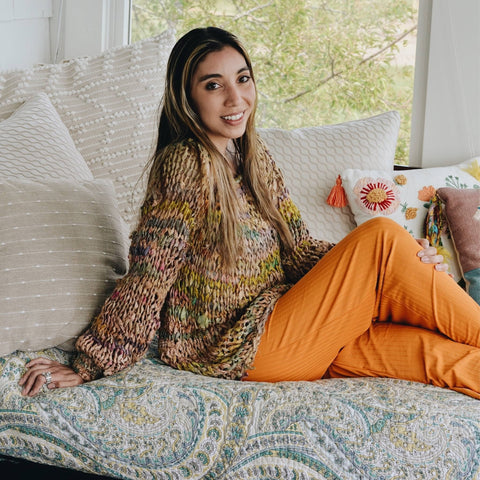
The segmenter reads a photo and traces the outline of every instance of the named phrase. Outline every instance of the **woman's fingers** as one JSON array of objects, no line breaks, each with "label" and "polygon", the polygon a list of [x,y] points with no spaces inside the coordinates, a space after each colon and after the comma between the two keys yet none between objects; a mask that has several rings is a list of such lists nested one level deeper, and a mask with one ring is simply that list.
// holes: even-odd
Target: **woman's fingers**
[{"label": "woman's fingers", "polygon": [[[438,263],[435,265],[435,269],[438,271],[448,272],[449,268],[447,264],[446,263]],[[443,260],[441,261],[443,262]]]},{"label": "woman's fingers", "polygon": [[427,263],[439,264],[444,262],[444,257],[441,255],[437,254],[435,247],[432,252],[429,247],[429,249],[424,250],[424,255],[419,255],[421,259],[422,262]]},{"label": "woman's fingers", "polygon": [[19,385],[22,386],[22,395],[27,396],[34,396],[45,386],[49,389],[69,387],[78,385],[83,383],[83,379],[74,371],[68,366],[55,361],[42,358],[38,358],[26,363],[27,371],[19,381]]},{"label": "woman's fingers", "polygon": [[28,362],[25,366],[28,368],[39,365],[44,365],[49,366],[54,364],[58,364],[58,362],[48,359],[42,357],[38,357]]},{"label": "woman's fingers", "polygon": [[428,240],[424,238],[419,238],[421,239],[416,239],[417,243],[424,249],[428,248],[430,245]]},{"label": "woman's fingers", "polygon": [[47,359],[43,358],[36,358],[25,365],[27,371],[22,377],[19,382],[20,385],[22,385],[28,381],[32,375],[36,377],[36,373],[44,371],[48,371],[49,368],[57,365],[61,365],[59,363],[52,360]]},{"label": "woman's fingers", "polygon": [[438,254],[436,247],[430,246],[428,240],[424,239],[416,239],[419,244],[423,247],[417,254],[420,258],[423,263],[434,264],[436,270],[441,271],[448,271],[448,265],[444,261],[443,255]]},{"label": "woman's fingers", "polygon": [[[31,386],[28,395],[31,396],[38,394],[43,387],[43,386],[46,382],[45,378],[42,374],[38,374],[36,377],[32,378]],[[25,386],[24,389],[25,391]]]}]

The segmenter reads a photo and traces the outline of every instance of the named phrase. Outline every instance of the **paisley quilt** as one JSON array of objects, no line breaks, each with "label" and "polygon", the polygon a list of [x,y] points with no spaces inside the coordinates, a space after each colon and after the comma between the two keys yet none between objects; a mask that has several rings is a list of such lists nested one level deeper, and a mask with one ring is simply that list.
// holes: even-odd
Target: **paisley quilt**
[{"label": "paisley quilt", "polygon": [[390,379],[357,378],[271,384],[220,380],[178,371],[160,363],[152,352],[135,366],[115,375],[71,389],[59,389],[30,398],[21,397],[18,383],[27,359],[41,355],[68,363],[68,354],[57,348],[31,354],[18,352],[0,359],[0,454],[107,476],[128,479],[256,479],[471,479],[480,476],[480,402],[458,393],[431,386]]}]

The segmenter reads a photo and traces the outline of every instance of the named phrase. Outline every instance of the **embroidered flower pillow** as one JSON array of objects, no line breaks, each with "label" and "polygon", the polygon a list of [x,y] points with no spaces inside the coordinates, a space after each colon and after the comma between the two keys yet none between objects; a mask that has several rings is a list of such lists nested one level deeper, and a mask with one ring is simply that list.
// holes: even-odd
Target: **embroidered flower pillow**
[{"label": "embroidered flower pillow", "polygon": [[[394,220],[405,228],[416,238],[425,238],[426,234],[424,226],[427,213],[437,189],[443,187],[448,187],[457,189],[480,188],[480,159],[474,159],[454,166],[398,171],[387,171],[348,169],[342,172],[343,183],[349,204],[358,225],[376,216],[386,216]],[[449,270],[457,281],[461,279],[461,274],[453,245],[448,235],[444,232],[441,236],[442,247],[437,247],[449,266]]]},{"label": "embroidered flower pillow", "polygon": [[480,188],[466,189],[441,188],[437,190],[437,195],[444,206],[443,210],[454,245],[465,282],[467,292],[480,304]]}]

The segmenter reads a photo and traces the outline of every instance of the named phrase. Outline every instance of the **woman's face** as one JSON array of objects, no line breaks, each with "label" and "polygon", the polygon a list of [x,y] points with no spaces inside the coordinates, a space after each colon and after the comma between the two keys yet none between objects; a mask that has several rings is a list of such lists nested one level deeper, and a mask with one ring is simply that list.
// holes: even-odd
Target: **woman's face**
[{"label": "woman's face", "polygon": [[244,134],[247,122],[255,103],[256,91],[254,83],[244,57],[232,47],[226,46],[222,50],[209,53],[197,67],[192,79],[191,90],[191,95],[194,105],[209,138],[221,153],[225,153],[228,142],[232,139],[239,138]]}]

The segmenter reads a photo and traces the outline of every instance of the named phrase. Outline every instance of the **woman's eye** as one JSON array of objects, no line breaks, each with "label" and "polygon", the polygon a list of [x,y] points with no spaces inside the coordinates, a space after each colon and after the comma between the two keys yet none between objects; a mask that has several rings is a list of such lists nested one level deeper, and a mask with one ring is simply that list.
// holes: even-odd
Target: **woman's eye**
[{"label": "woman's eye", "polygon": [[218,88],[219,88],[220,85],[216,82],[209,82],[208,84],[207,82],[206,89],[209,90],[214,90]]},{"label": "woman's eye", "polygon": [[247,75],[244,75],[240,77],[239,80],[240,83],[245,83],[249,81],[251,77]]}]

